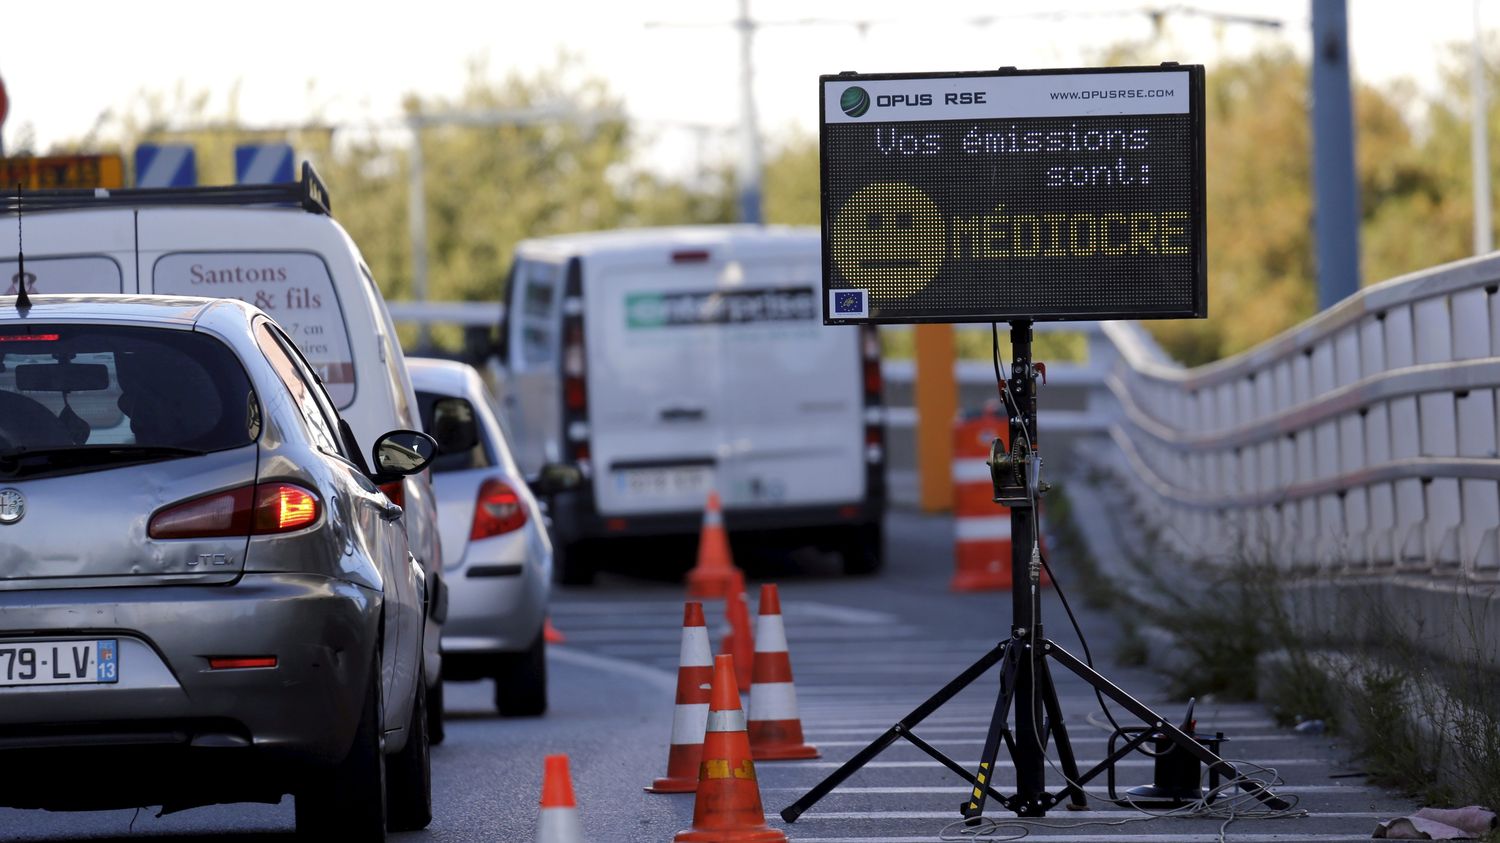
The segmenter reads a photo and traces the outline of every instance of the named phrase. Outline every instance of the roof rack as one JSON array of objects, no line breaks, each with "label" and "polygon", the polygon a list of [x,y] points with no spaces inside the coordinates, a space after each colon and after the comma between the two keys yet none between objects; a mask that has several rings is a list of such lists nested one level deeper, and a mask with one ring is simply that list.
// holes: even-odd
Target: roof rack
[{"label": "roof rack", "polygon": [[296,205],[309,212],[331,216],[331,200],[327,189],[311,164],[303,161],[300,181],[271,184],[189,187],[108,189],[45,189],[18,191],[13,188],[0,189],[0,213],[9,213],[81,208],[216,205],[236,206],[257,205]]}]

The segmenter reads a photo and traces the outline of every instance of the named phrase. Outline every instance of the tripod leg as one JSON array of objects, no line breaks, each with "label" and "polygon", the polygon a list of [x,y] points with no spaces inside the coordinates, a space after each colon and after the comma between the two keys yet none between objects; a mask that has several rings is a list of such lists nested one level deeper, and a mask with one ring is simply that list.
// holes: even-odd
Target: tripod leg
[{"label": "tripod leg", "polygon": [[1076,761],[1067,732],[1061,707],[1050,670],[1044,657],[1038,666],[1045,708],[1048,720],[1048,730],[1052,733],[1066,783],[1063,793],[1069,794],[1072,808],[1076,810],[1087,809],[1087,800],[1082,786]]},{"label": "tripod leg", "polygon": [[1012,646],[1007,649],[1001,672],[1000,688],[975,777],[978,783],[971,791],[971,797],[959,808],[964,819],[975,819],[983,814],[987,793],[981,785],[990,785],[1002,739],[1008,747],[1014,742],[1009,739],[1007,720],[1014,693],[1017,668],[1016,648]]},{"label": "tripod leg", "polygon": [[809,808],[899,738],[909,733],[911,729],[1003,659],[1008,649],[1008,642],[1001,642],[898,722],[792,804],[779,813],[787,823],[794,822]]}]

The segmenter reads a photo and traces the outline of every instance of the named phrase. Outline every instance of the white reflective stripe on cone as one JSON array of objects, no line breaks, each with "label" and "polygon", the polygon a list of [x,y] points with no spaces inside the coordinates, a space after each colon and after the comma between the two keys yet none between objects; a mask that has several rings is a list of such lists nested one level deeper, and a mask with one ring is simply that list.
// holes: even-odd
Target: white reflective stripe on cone
[{"label": "white reflective stripe on cone", "polygon": [[1011,522],[1009,514],[1002,516],[974,517],[954,518],[957,541],[970,541],[992,539],[1007,539],[1011,537]]},{"label": "white reflective stripe on cone", "polygon": [[576,808],[541,808],[537,828],[536,843],[582,843],[583,839],[579,815]]},{"label": "white reflective stripe on cone", "polygon": [[680,650],[680,667],[713,667],[713,658],[708,633],[706,627],[700,626],[685,627]]},{"label": "white reflective stripe on cone", "polygon": [[759,615],[755,632],[755,653],[783,653],[788,651],[788,646],[783,619],[779,613],[774,615]]},{"label": "white reflective stripe on cone", "polygon": [[987,460],[983,458],[972,458],[970,459],[956,459],[952,465],[952,482],[957,483],[992,483],[992,478]]},{"label": "white reflective stripe on cone", "polygon": [[725,732],[746,731],[746,725],[745,712],[741,709],[733,709],[724,711],[710,711],[706,719],[705,728],[705,733],[712,732]]},{"label": "white reflective stripe on cone", "polygon": [[757,683],[752,685],[750,695],[750,719],[759,721],[772,720],[788,720],[799,719],[793,682],[785,683]]},{"label": "white reflective stripe on cone", "polygon": [[686,745],[702,744],[710,707],[708,703],[699,704],[679,704],[675,708],[671,744]]},{"label": "white reflective stripe on cone", "polygon": [[704,526],[722,526],[722,514],[718,511],[709,510],[705,512]]}]

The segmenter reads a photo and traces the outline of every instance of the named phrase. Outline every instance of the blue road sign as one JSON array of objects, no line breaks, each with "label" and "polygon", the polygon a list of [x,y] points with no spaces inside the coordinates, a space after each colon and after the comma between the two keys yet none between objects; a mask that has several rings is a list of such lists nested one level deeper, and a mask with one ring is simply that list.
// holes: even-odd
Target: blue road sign
[{"label": "blue road sign", "polygon": [[294,154],[290,144],[282,143],[239,145],[235,149],[236,181],[240,184],[257,184],[288,183],[294,181]]},{"label": "blue road sign", "polygon": [[189,145],[173,144],[166,145],[142,144],[135,151],[136,186],[145,188],[188,187],[197,185],[195,148]]}]

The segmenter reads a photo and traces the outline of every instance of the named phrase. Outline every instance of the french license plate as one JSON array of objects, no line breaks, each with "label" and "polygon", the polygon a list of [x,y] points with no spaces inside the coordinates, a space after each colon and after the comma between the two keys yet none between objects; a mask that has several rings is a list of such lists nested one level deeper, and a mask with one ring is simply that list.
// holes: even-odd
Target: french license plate
[{"label": "french license plate", "polygon": [[711,469],[706,466],[671,467],[617,470],[613,474],[618,491],[629,495],[647,497],[663,497],[683,495],[705,495],[710,487]]},{"label": "french license plate", "polygon": [[64,641],[0,641],[0,686],[112,683],[117,682],[119,677],[117,640],[68,640]]}]

